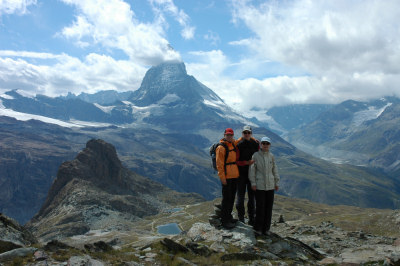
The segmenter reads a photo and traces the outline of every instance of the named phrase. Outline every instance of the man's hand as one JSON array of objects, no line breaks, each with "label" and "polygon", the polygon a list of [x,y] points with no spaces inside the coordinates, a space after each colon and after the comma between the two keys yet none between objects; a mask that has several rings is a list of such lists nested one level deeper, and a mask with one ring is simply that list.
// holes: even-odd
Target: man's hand
[{"label": "man's hand", "polygon": [[279,190],[279,186],[275,186],[275,191],[278,191]]},{"label": "man's hand", "polygon": [[247,161],[247,165],[251,165],[256,161],[252,160],[248,160],[250,161]]},{"label": "man's hand", "polygon": [[256,191],[257,189],[257,187],[255,186],[253,186],[251,187],[253,191]]},{"label": "man's hand", "polygon": [[224,180],[221,180],[222,185],[227,185],[227,183],[226,179],[222,179]]}]

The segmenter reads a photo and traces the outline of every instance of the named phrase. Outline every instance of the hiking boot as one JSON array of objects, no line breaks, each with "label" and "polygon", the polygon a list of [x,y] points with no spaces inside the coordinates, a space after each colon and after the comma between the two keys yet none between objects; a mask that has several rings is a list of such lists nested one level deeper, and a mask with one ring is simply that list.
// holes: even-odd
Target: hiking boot
[{"label": "hiking boot", "polygon": [[225,222],[227,223],[222,223],[222,227],[226,229],[231,229],[235,227],[235,224],[231,222]]},{"label": "hiking boot", "polygon": [[254,230],[255,237],[256,236],[260,236],[264,234],[262,232],[258,230]]},{"label": "hiking boot", "polygon": [[249,218],[248,225],[253,226],[254,226],[255,222],[254,219],[250,219]]},{"label": "hiking boot", "polygon": [[272,233],[269,231],[265,231],[261,233],[263,234],[261,235],[268,236],[272,236]]}]

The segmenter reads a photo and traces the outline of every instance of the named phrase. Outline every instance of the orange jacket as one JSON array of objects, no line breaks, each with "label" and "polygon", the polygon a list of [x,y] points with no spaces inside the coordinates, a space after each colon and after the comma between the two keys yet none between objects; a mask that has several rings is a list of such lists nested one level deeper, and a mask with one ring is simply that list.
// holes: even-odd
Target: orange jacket
[{"label": "orange jacket", "polygon": [[[239,176],[239,172],[237,164],[236,166],[237,157],[238,153],[237,153],[234,145],[224,139],[221,139],[220,142],[225,144],[229,149],[229,152],[228,157],[226,163],[227,163],[226,168],[226,173],[225,170],[225,161],[226,151],[225,147],[221,145],[217,147],[216,152],[216,163],[219,177],[222,181],[227,179],[238,178]],[[233,164],[227,164],[229,163],[235,163]]]}]

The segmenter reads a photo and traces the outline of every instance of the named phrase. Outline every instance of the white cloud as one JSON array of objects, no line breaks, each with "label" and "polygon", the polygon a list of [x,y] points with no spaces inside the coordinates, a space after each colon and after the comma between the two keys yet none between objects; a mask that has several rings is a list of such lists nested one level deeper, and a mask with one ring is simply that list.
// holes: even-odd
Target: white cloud
[{"label": "white cloud", "polygon": [[[298,69],[308,75],[301,77],[279,77],[257,81],[246,79],[238,83],[245,87],[250,87],[260,95],[264,92],[271,96],[271,86],[277,89],[273,92],[274,102],[279,105],[290,102],[323,102],[332,101],[339,102],[350,98],[362,100],[385,95],[395,95],[400,96],[400,92],[395,84],[400,83],[400,24],[398,18],[400,14],[400,2],[396,0],[380,1],[373,0],[361,1],[340,0],[336,1],[311,1],[307,0],[291,1],[270,1],[260,2],[232,0],[232,14],[234,23],[242,23],[255,34],[249,38],[230,42],[231,45],[239,45],[249,48],[249,54],[257,54],[250,60],[269,60]],[[251,105],[251,99],[242,99],[243,108]],[[257,99],[252,101],[257,106],[261,106]]]},{"label": "white cloud", "polygon": [[[153,9],[159,16],[163,17],[163,13],[167,13],[173,16],[178,23],[183,27],[181,34],[182,38],[186,39],[186,40],[195,38],[194,37],[195,29],[195,27],[191,26],[189,22],[190,22],[190,17],[181,9],[177,8],[173,1],[171,0],[150,0],[151,5],[152,3]],[[161,20],[165,21],[164,19]]]},{"label": "white cloud", "polygon": [[214,32],[210,30],[207,32],[208,33],[204,35],[204,39],[210,41],[212,45],[216,46],[218,44],[221,42],[220,35],[219,37],[218,33]]},{"label": "white cloud", "polygon": [[[120,91],[135,90],[139,87],[142,79],[147,69],[133,64],[131,62],[122,60],[116,60],[108,56],[96,54],[92,53],[85,57],[84,62],[78,59],[64,54],[58,55],[28,52],[21,52],[19,57],[17,52],[12,52],[13,56],[17,59],[0,57],[0,88],[5,90],[18,88],[24,90],[52,96],[73,92],[78,93],[82,92],[93,93],[100,90],[116,90]],[[30,58],[46,60],[41,64],[27,62]],[[10,51],[0,51],[0,55],[10,55]],[[49,64],[48,59],[56,59],[56,63]],[[28,59],[23,61],[20,57],[24,57]]]},{"label": "white cloud", "polygon": [[30,5],[35,5],[37,2],[37,0],[0,0],[0,16],[3,14],[12,14],[16,13],[21,15],[27,13],[27,7]]},{"label": "white cloud", "polygon": [[49,59],[60,58],[64,55],[56,55],[48,53],[41,53],[25,51],[20,51],[4,50],[0,50],[0,56],[5,57],[25,57],[30,58],[45,59]]},{"label": "white cloud", "polygon": [[150,24],[142,23],[136,20],[134,13],[126,2],[119,0],[87,0],[83,1],[79,0],[62,0],[66,3],[75,6],[78,11],[75,21],[69,27],[65,27],[62,31],[62,35],[69,39],[75,40],[77,44],[82,47],[99,44],[106,48],[119,49],[128,55],[131,60],[148,65],[155,65],[167,60],[180,60],[179,53],[170,48],[168,41],[163,37],[164,33],[162,26],[157,23]]},{"label": "white cloud", "polygon": [[223,72],[227,67],[230,64],[228,59],[224,53],[220,50],[214,50],[210,51],[193,51],[189,53],[196,58],[196,63],[187,63],[187,70],[188,74],[193,75],[197,79],[203,82],[210,82],[214,80],[220,80],[223,76]]}]

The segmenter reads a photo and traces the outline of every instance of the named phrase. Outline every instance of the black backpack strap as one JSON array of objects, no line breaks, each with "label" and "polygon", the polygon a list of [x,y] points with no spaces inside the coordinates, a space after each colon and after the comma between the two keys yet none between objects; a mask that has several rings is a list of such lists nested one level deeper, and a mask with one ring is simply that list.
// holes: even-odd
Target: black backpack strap
[{"label": "black backpack strap", "polygon": [[224,169],[226,175],[226,168],[227,158],[229,154],[229,150],[228,146],[224,143],[220,143],[220,145],[224,147],[226,152],[225,154],[224,163]]},{"label": "black backpack strap", "polygon": [[225,174],[227,173],[226,169],[227,169],[226,165],[231,165],[236,164],[236,161],[234,162],[227,163],[227,161],[229,154],[230,151],[235,151],[236,153],[237,148],[233,142],[232,144],[234,148],[235,149],[229,150],[228,146],[224,143],[220,144],[223,145],[226,151],[224,163],[224,166]]}]

